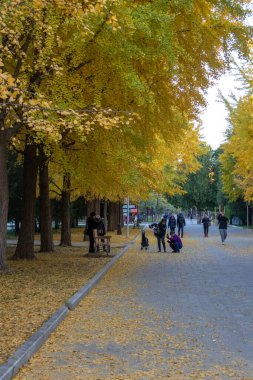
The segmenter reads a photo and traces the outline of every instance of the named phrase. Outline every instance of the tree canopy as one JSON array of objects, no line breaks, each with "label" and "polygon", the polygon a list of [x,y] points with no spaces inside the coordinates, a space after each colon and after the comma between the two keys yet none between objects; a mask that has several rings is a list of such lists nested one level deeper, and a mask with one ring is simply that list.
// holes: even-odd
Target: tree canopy
[{"label": "tree canopy", "polygon": [[195,173],[191,173],[188,177],[183,189],[184,189],[184,194],[174,196],[173,198],[169,198],[174,205],[181,208],[186,209],[196,208],[198,210],[213,210],[217,203],[217,198],[219,179],[219,162],[217,152],[213,151],[209,146],[203,144],[203,151],[202,155],[198,157],[200,168]]},{"label": "tree canopy", "polygon": [[252,140],[253,132],[252,128],[253,122],[253,88],[252,65],[252,57],[249,63],[241,72],[241,79],[243,79],[244,87],[247,91],[247,94],[232,102],[227,101],[229,112],[229,119],[230,125],[227,131],[227,139],[222,148],[223,148],[224,152],[221,157],[223,185],[225,192],[231,201],[234,201],[242,197],[246,201],[253,201],[253,187],[252,183],[253,171],[253,161],[252,157],[253,139]]}]

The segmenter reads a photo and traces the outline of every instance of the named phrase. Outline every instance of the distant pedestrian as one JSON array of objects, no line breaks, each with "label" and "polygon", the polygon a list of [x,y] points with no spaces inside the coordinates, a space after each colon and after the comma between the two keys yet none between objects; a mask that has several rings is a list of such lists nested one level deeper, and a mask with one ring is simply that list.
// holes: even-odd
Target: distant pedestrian
[{"label": "distant pedestrian", "polygon": [[167,235],[168,242],[173,251],[171,252],[177,252],[179,253],[181,248],[183,247],[182,241],[181,241],[180,237],[173,232],[171,232],[170,235],[170,237]]},{"label": "distant pedestrian", "polygon": [[223,245],[226,243],[224,243],[227,237],[227,229],[228,221],[229,221],[227,217],[225,216],[223,212],[221,212],[218,218],[219,231],[220,233],[222,243]]},{"label": "distant pedestrian", "polygon": [[94,253],[95,251],[95,234],[97,234],[98,223],[95,212],[91,212],[89,217],[87,218],[86,227],[87,234],[89,237],[89,253]]},{"label": "distant pedestrian", "polygon": [[174,215],[175,214],[172,214],[169,219],[168,224],[169,229],[170,227],[170,232],[175,232],[176,227],[177,223],[176,219]]},{"label": "distant pedestrian", "polygon": [[206,213],[202,219],[202,222],[204,230],[204,237],[208,237],[209,228],[210,224],[210,220],[207,214]]},{"label": "distant pedestrian", "polygon": [[167,210],[165,214],[163,216],[164,219],[166,219],[166,225],[168,225],[169,217],[170,219],[170,214],[168,210]]},{"label": "distant pedestrian", "polygon": [[165,237],[166,235],[166,220],[165,218],[161,218],[163,219],[158,223],[157,228],[157,237],[158,247],[158,251],[161,252],[161,242],[164,250],[165,253],[166,251]]},{"label": "distant pedestrian", "polygon": [[180,234],[183,239],[184,228],[185,224],[186,224],[185,219],[182,213],[180,212],[177,217],[177,220],[178,234],[180,237]]}]

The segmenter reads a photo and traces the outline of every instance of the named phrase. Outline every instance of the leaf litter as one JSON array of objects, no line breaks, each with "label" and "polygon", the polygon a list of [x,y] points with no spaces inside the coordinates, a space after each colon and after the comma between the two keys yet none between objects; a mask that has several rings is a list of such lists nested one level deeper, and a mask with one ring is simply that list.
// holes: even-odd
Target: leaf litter
[{"label": "leaf litter", "polygon": [[[96,274],[112,257],[90,258],[84,256],[88,249],[81,247],[56,247],[54,253],[36,253],[36,259],[31,261],[13,261],[7,262],[12,270],[0,275],[0,297],[1,301],[0,316],[0,364],[4,363],[13,352],[43,324],[58,308],[82,286]],[[12,256],[15,248],[9,246],[8,251],[8,257]],[[112,248],[112,255],[116,254],[120,250],[117,248]]]},{"label": "leaf litter", "polygon": [[[152,262],[163,260],[184,260],[183,256],[160,254],[155,253],[155,239],[150,235],[151,248],[149,252],[142,252],[135,246],[109,271],[101,283],[95,288],[63,322],[51,336],[41,349],[20,372],[15,378],[19,380],[41,379],[46,380],[77,379],[98,380],[126,380],[171,379],[175,380],[196,379],[206,379],[215,380],[232,379],[237,380],[244,378],[240,375],[244,364],[238,359],[231,367],[217,363],[207,366],[200,342],[187,333],[188,326],[180,322],[171,319],[169,310],[158,313],[156,309],[139,302],[135,285],[133,281],[133,274],[139,272]],[[194,243],[187,253],[189,256],[194,248]]]}]

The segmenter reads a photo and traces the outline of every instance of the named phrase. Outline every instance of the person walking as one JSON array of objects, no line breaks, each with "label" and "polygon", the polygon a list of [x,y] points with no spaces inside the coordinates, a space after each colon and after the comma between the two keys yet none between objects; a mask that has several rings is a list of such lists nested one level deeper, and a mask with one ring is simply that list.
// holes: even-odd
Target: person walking
[{"label": "person walking", "polygon": [[95,242],[94,235],[95,231],[97,234],[98,223],[98,219],[97,221],[95,212],[91,212],[89,217],[87,218],[86,227],[87,234],[89,237],[89,253],[94,253],[95,251]]},{"label": "person walking", "polygon": [[206,213],[202,219],[202,222],[204,230],[204,237],[208,237],[209,228],[210,224],[210,220],[207,214]]},{"label": "person walking", "polygon": [[185,220],[185,219],[182,213],[180,212],[177,217],[177,222],[178,232],[178,236],[182,235],[181,236],[182,239],[183,237],[184,227],[186,223]]},{"label": "person walking", "polygon": [[170,234],[170,238],[167,234],[167,240],[169,244],[172,249],[172,252],[176,252],[180,253],[180,250],[183,246],[182,242],[179,236],[174,233],[176,232],[171,232]]},{"label": "person walking", "polygon": [[161,252],[161,242],[164,250],[165,253],[166,251],[165,239],[166,233],[166,220],[165,218],[161,218],[163,219],[158,223],[157,228],[157,233],[158,251]]},{"label": "person walking", "polygon": [[167,219],[166,220],[166,225],[168,225],[168,223],[170,216],[169,210],[166,210],[165,215],[164,213],[163,218]]},{"label": "person walking", "polygon": [[175,230],[177,223],[176,219],[174,215],[175,214],[172,214],[169,219],[168,224],[169,229],[170,227],[170,232],[175,232]]},{"label": "person walking", "polygon": [[228,218],[223,214],[225,213],[221,212],[218,219],[219,230],[221,238],[222,244],[223,246],[225,243],[225,241],[227,237],[227,230]]}]

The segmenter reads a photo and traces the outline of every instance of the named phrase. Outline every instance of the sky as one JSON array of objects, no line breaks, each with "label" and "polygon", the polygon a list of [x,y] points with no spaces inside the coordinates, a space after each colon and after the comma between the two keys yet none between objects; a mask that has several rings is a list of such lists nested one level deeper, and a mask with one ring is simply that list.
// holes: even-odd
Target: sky
[{"label": "sky", "polygon": [[[224,140],[224,133],[228,125],[226,118],[228,117],[228,113],[226,109],[224,104],[218,99],[218,90],[220,89],[222,93],[225,97],[229,97],[231,92],[238,97],[243,95],[243,91],[237,88],[241,86],[236,79],[234,71],[231,71],[221,77],[219,81],[213,86],[208,90],[206,98],[208,104],[205,110],[201,113],[201,118],[203,125],[201,132],[203,138],[213,149],[217,149]],[[244,61],[240,60],[235,52],[233,55],[233,57],[237,64],[242,67],[244,65]],[[253,16],[248,16],[247,19],[246,24],[253,25]],[[253,5],[249,4],[249,5],[253,13]]]},{"label": "sky", "polygon": [[204,141],[206,141],[213,149],[217,149],[224,140],[224,133],[228,125],[226,118],[228,117],[228,113],[224,105],[218,97],[218,90],[220,90],[225,97],[229,97],[231,92],[238,96],[238,95],[242,95],[242,91],[239,91],[238,87],[240,87],[240,85],[232,72],[224,75],[218,80],[216,84],[209,89],[206,96],[207,103],[208,103],[206,108],[201,114],[201,118],[203,125],[201,131],[201,135]]}]

